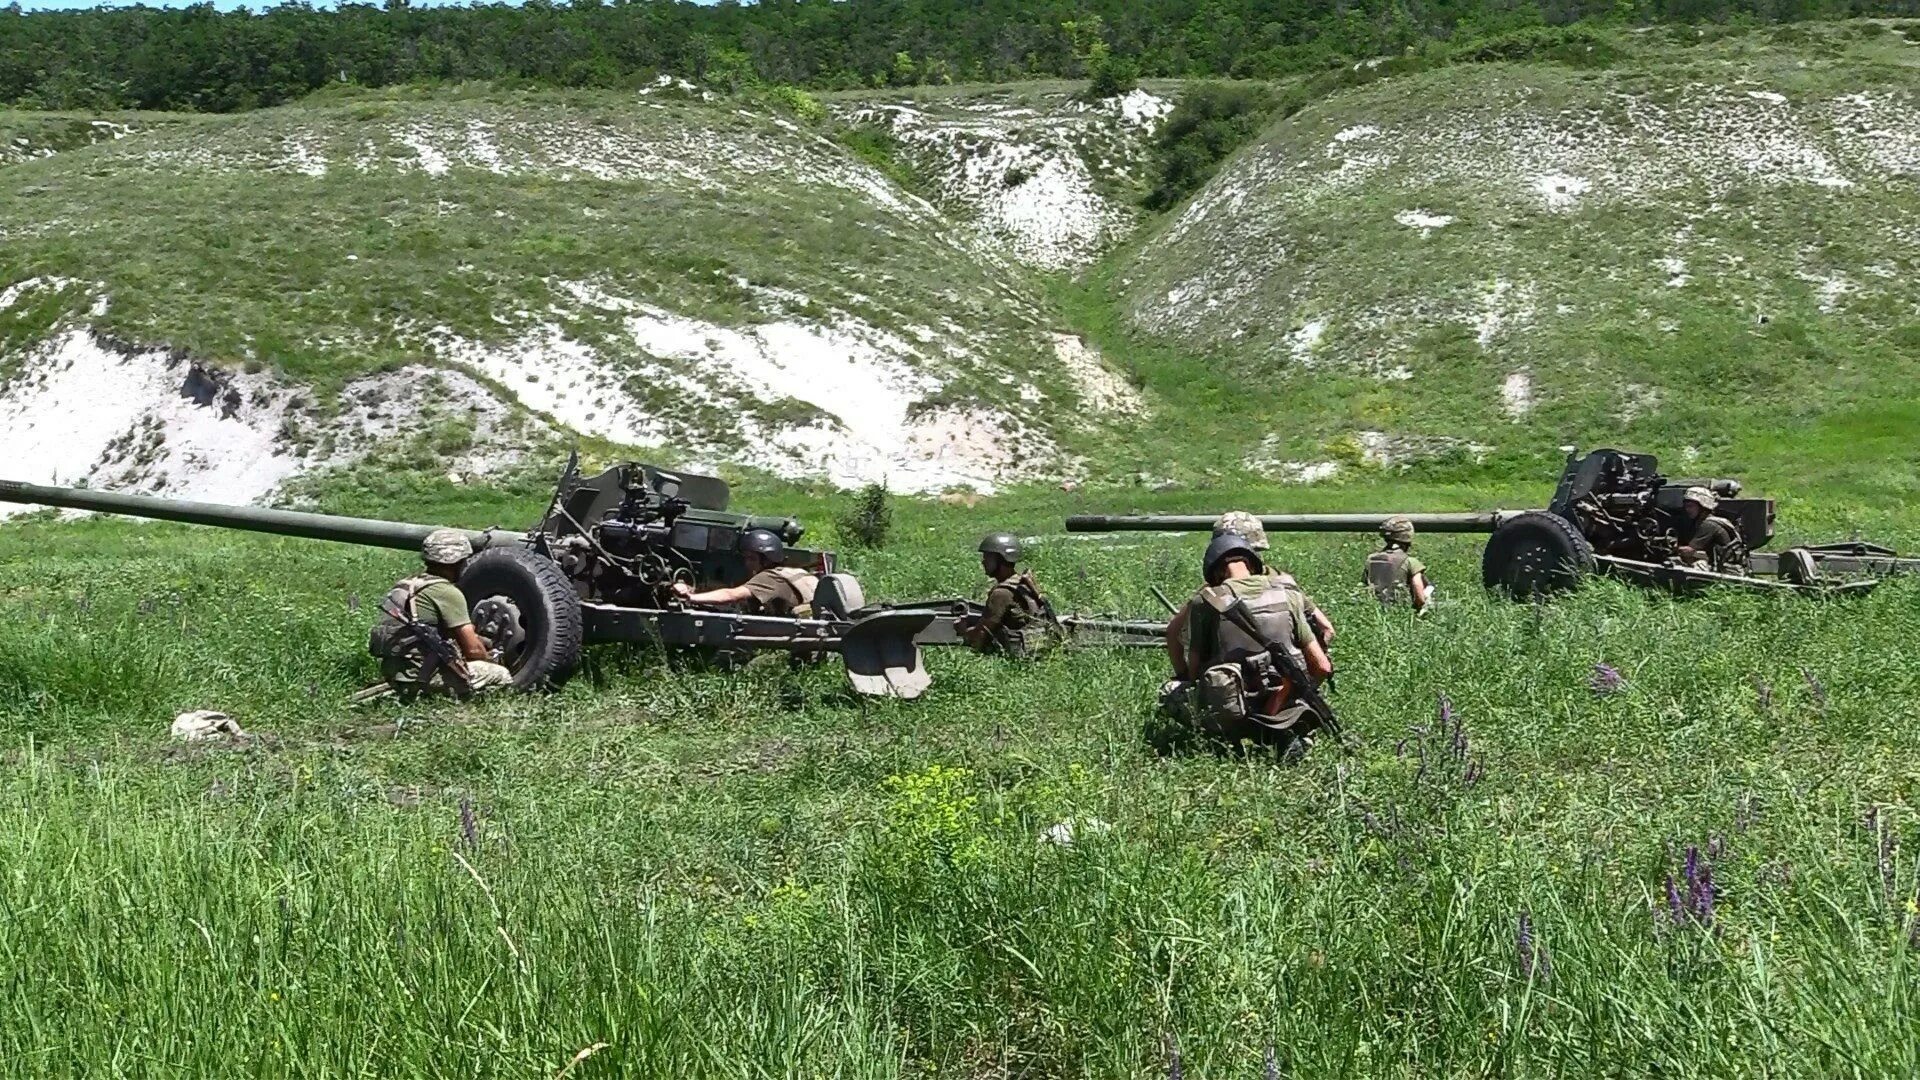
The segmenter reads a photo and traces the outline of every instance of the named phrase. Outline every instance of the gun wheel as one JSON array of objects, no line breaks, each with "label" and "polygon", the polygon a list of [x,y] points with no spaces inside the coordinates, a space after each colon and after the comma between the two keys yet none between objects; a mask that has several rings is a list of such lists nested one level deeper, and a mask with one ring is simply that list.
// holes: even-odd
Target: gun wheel
[{"label": "gun wheel", "polygon": [[1483,556],[1483,582],[1486,587],[1521,600],[1571,590],[1596,569],[1596,562],[1591,544],[1573,523],[1554,513],[1534,510],[1516,516],[1500,525],[1491,537]]},{"label": "gun wheel", "polygon": [[584,635],[584,621],[580,601],[567,577],[553,561],[518,546],[489,549],[472,559],[458,583],[472,603],[476,630],[502,652],[502,661],[512,672],[514,689],[527,690],[564,684],[579,665]]}]

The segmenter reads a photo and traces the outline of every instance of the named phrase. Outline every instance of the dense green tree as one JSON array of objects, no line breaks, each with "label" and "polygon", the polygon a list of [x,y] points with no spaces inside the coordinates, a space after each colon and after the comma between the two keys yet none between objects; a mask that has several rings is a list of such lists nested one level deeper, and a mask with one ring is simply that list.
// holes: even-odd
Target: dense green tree
[{"label": "dense green tree", "polygon": [[1422,41],[1488,38],[1588,21],[1798,20],[1859,14],[1920,14],[1920,0],[1200,0],[726,0],[710,7],[684,0],[530,0],[522,6],[424,7],[402,0],[349,1],[329,10],[294,1],[259,10],[216,11],[210,4],[164,9],[142,6],[25,13],[15,4],[0,8],[0,102],[46,107],[234,110],[281,103],[337,81],[375,87],[421,80],[515,80],[548,85],[631,86],[664,73],[737,85],[750,82],[828,87],[1050,76],[1098,77],[1107,93],[1140,76],[1263,77],[1318,71],[1363,57],[1394,54]]}]

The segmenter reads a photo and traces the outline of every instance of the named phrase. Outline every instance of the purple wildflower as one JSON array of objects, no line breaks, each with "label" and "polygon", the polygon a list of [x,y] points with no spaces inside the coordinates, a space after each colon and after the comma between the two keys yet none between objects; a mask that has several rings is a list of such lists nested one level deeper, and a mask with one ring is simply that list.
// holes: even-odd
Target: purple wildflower
[{"label": "purple wildflower", "polygon": [[1713,923],[1716,889],[1713,882],[1711,865],[1707,865],[1702,870],[1699,881],[1699,894],[1693,898],[1695,919],[1702,927],[1711,927]]},{"label": "purple wildflower", "polygon": [[1455,713],[1451,702],[1448,696],[1443,692],[1438,695],[1438,720],[1439,730],[1444,734],[1455,723]]},{"label": "purple wildflower", "polygon": [[1264,1066],[1264,1080],[1279,1080],[1280,1074],[1276,1051],[1274,1047],[1270,1044],[1265,1053]]},{"label": "purple wildflower", "polygon": [[1170,1054],[1168,1074],[1168,1080],[1182,1080],[1183,1072],[1181,1057],[1177,1043],[1170,1043]]},{"label": "purple wildflower", "polygon": [[1604,696],[1617,693],[1625,688],[1626,681],[1624,675],[1616,668],[1604,662],[1596,662],[1590,681],[1590,687],[1593,693]]},{"label": "purple wildflower", "polygon": [[1485,777],[1485,769],[1480,759],[1476,758],[1469,762],[1463,775],[1463,783],[1468,786],[1476,784]]},{"label": "purple wildflower", "polygon": [[477,850],[478,839],[477,830],[477,821],[470,797],[463,796],[459,805],[460,828],[462,841],[470,851]]},{"label": "purple wildflower", "polygon": [[1684,908],[1673,876],[1670,872],[1665,878],[1665,892],[1670,920],[1673,925],[1679,925],[1684,915]]}]

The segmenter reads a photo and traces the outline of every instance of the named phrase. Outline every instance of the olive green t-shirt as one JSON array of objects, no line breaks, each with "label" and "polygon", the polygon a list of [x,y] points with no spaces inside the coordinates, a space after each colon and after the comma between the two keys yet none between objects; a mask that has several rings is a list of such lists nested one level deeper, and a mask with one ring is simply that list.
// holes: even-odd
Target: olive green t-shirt
[{"label": "olive green t-shirt", "polygon": [[423,587],[415,596],[413,603],[415,617],[421,622],[448,631],[472,624],[468,601],[454,582],[439,580]]},{"label": "olive green t-shirt", "polygon": [[1721,565],[1735,541],[1731,526],[1719,518],[1705,514],[1695,525],[1684,545],[1697,551],[1699,560],[1715,566]]}]

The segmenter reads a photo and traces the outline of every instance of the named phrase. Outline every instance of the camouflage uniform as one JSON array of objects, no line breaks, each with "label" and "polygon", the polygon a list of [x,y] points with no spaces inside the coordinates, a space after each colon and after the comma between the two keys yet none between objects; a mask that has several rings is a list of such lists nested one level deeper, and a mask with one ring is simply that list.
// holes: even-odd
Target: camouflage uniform
[{"label": "camouflage uniform", "polygon": [[1382,523],[1380,532],[1388,547],[1368,555],[1363,571],[1362,581],[1382,604],[1396,604],[1413,598],[1415,578],[1425,573],[1425,566],[1409,550],[1414,538],[1414,526],[1405,517],[1393,517]]},{"label": "camouflage uniform", "polygon": [[1682,524],[1683,535],[1679,539],[1680,546],[1691,549],[1691,554],[1681,553],[1678,558],[1687,565],[1719,570],[1744,560],[1744,549],[1732,526],[1713,514],[1718,502],[1718,497],[1706,488],[1694,487],[1687,490],[1684,500],[1702,507],[1700,516]]},{"label": "camouflage uniform", "polygon": [[972,628],[982,632],[973,638],[973,647],[980,652],[1022,658],[1037,655],[1051,646],[1056,638],[1052,611],[1042,595],[1031,572],[1023,572],[1018,575],[991,585],[985,598],[984,612]]},{"label": "camouflage uniform", "polygon": [[[398,581],[383,601],[380,614],[369,636],[369,652],[381,661],[382,676],[397,692],[449,691],[444,670],[436,670],[423,686],[420,677],[427,663],[428,642],[420,641],[421,634],[436,634],[458,655],[453,633],[472,624],[468,601],[456,583],[438,574],[423,574]],[[430,565],[457,566],[473,556],[472,542],[456,530],[435,530],[423,543],[423,555]],[[488,661],[463,659],[465,692],[477,694],[513,685],[513,675],[507,667]]]}]

